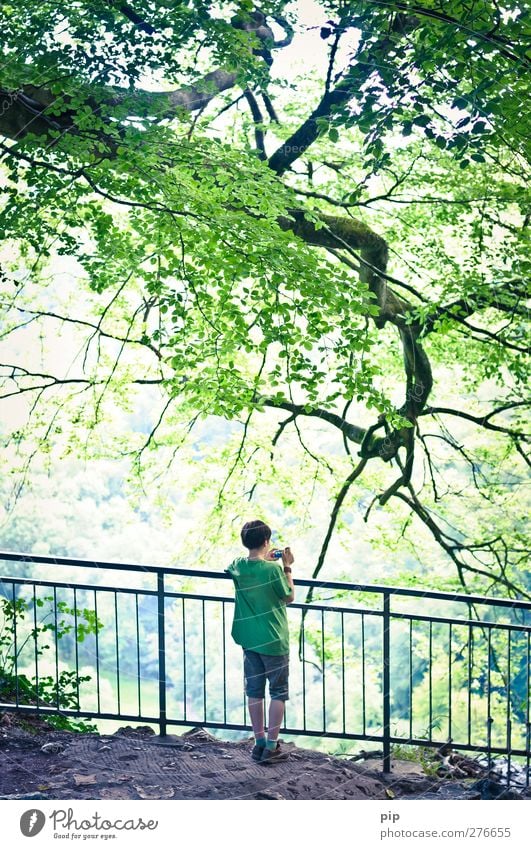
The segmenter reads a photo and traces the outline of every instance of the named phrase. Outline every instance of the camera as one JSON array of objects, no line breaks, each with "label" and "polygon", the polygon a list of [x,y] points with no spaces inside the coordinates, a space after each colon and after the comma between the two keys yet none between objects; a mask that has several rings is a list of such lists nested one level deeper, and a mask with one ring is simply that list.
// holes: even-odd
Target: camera
[{"label": "camera", "polygon": [[272,549],[270,553],[271,557],[275,559],[281,559],[284,552],[280,549]]}]

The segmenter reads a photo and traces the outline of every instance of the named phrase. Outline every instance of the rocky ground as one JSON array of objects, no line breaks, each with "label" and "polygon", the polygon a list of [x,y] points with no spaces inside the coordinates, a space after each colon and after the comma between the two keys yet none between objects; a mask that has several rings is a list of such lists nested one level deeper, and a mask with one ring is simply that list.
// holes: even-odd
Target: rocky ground
[{"label": "rocky ground", "polygon": [[343,799],[366,800],[413,799],[531,799],[531,787],[522,792],[510,789],[476,769],[473,778],[454,779],[426,775],[422,767],[415,762],[394,760],[391,775],[383,775],[381,760],[370,757],[365,760],[334,757],[289,743],[283,745],[291,753],[288,761],[267,765],[256,764],[250,757],[252,739],[235,742],[219,741],[202,728],[196,728],[180,736],[171,734],[163,739],[146,726],[123,727],[111,735],[54,730],[39,718],[21,717],[6,713],[0,715],[0,799],[32,798],[65,800],[94,799]]}]

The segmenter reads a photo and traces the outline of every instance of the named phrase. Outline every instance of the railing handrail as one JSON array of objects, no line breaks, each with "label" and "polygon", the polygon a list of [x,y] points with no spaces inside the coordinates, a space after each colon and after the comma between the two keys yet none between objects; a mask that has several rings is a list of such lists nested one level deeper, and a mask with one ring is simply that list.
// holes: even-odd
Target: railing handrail
[{"label": "railing handrail", "polygon": [[[298,578],[294,581],[296,585],[325,589],[333,589],[436,599],[451,602],[482,604],[531,610],[531,601],[516,600],[496,597],[462,594],[431,590],[417,590],[387,585],[364,584],[335,581],[322,581],[311,579]],[[35,563],[53,565],[140,572],[191,577],[230,580],[230,575],[222,571],[187,569],[172,567],[110,562],[64,557],[57,557],[5,551],[0,551],[0,560]]]}]

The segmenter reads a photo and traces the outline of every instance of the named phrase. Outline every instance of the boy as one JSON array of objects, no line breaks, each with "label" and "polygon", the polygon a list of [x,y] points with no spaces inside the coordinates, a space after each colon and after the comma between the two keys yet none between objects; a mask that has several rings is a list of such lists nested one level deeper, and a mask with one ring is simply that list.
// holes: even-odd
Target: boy
[{"label": "boy", "polygon": [[[250,757],[261,763],[273,763],[287,758],[288,754],[282,751],[277,739],[284,714],[285,702],[288,698],[289,652],[289,637],[286,606],[294,600],[294,587],[291,568],[294,558],[288,546],[282,553],[282,565],[271,555],[271,527],[259,520],[245,523],[241,532],[242,545],[248,550],[248,556],[236,558],[225,572],[231,575],[235,586],[235,604],[232,637],[243,648],[245,687],[255,743]],[[269,681],[270,706],[267,738],[264,729],[264,701],[266,677]]]}]

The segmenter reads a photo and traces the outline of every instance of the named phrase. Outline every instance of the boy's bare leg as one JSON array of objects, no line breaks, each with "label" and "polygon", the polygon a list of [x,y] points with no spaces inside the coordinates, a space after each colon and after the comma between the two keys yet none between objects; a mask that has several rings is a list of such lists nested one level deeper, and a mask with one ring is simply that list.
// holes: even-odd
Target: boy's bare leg
[{"label": "boy's bare leg", "polygon": [[248,707],[254,735],[256,739],[265,738],[264,723],[264,700],[252,697],[248,697]]},{"label": "boy's bare leg", "polygon": [[269,718],[267,739],[272,742],[277,740],[284,715],[285,703],[283,700],[275,699],[270,700],[269,713]]}]

